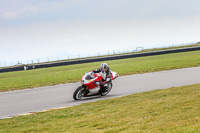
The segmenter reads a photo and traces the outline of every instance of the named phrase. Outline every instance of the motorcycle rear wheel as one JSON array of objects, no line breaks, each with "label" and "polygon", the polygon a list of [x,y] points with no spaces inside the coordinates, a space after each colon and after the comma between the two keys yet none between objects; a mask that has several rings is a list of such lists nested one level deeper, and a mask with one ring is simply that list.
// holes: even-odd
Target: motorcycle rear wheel
[{"label": "motorcycle rear wheel", "polygon": [[84,86],[79,86],[75,91],[73,95],[74,100],[78,100],[82,99],[82,98],[85,94],[86,91]]}]

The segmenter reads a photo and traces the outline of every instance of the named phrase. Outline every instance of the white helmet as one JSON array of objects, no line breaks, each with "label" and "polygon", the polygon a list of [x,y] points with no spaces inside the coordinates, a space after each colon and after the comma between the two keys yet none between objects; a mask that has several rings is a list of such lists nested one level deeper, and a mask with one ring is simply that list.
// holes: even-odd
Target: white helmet
[{"label": "white helmet", "polygon": [[100,69],[103,71],[107,71],[108,67],[107,63],[103,63],[100,65]]}]

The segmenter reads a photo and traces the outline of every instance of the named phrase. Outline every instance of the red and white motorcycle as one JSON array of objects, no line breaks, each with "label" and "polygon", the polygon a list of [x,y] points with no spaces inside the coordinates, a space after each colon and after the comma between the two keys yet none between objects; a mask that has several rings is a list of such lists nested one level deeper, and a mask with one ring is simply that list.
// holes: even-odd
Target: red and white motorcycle
[{"label": "red and white motorcycle", "polygon": [[111,79],[107,79],[109,78],[106,79],[111,81],[105,83],[101,81],[104,79],[105,79],[105,74],[101,73],[103,72],[97,73],[95,73],[91,71],[92,72],[84,73],[86,74],[82,76],[81,81],[82,85],[78,87],[75,91],[73,95],[73,97],[75,100],[79,100],[83,98],[81,97],[86,97],[90,96],[99,95],[104,96],[108,94],[112,88],[112,80],[116,79],[118,76],[116,72],[111,72]]}]

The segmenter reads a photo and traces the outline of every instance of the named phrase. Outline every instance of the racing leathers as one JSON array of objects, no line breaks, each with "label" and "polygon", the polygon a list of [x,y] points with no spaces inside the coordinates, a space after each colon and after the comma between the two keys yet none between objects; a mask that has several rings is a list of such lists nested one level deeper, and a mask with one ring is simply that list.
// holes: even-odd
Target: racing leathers
[{"label": "racing leathers", "polygon": [[106,71],[103,71],[99,68],[91,71],[95,73],[100,73],[103,79],[102,84],[103,85],[107,83],[111,82],[111,71],[109,67],[108,67]]}]

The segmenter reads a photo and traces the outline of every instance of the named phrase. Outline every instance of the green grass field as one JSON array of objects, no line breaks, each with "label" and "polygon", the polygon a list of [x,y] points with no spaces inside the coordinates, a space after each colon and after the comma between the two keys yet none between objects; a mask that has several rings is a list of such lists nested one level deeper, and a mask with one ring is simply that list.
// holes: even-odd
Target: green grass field
[{"label": "green grass field", "polygon": [[[80,81],[81,78],[84,73],[94,69],[98,68],[101,62],[97,62],[93,63],[90,63],[74,65],[65,66],[48,68],[39,69],[24,71],[12,72],[4,73],[0,73],[0,92],[21,89],[30,88],[60,84]],[[198,66],[200,66],[200,51],[196,51],[192,52],[189,52],[170,54],[154,56],[134,58],[128,59],[124,59],[111,61],[107,61],[108,64],[112,70],[117,72],[120,76],[125,75],[143,73],[158,71],[164,70],[168,70],[182,68]]]},{"label": "green grass field", "polygon": [[118,132],[127,133],[134,133],[143,132],[158,133],[156,132],[165,133],[181,133],[185,132],[192,133],[200,133],[200,84],[174,88],[162,90],[158,90],[147,92],[135,94],[119,98],[112,99],[83,104],[76,106],[55,110],[44,112],[36,113],[29,115],[25,116],[21,116],[13,118],[0,120],[0,133],[27,133],[31,132],[44,133],[56,133],[63,132],[70,133],[68,132],[77,133],[99,133],[103,132],[108,133],[114,133]]}]

